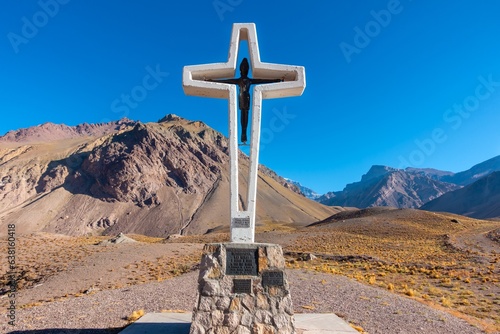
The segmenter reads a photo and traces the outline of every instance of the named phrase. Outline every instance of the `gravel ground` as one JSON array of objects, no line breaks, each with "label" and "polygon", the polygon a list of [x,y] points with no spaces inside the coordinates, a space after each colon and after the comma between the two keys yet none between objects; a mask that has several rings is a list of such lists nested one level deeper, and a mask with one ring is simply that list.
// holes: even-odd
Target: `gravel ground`
[{"label": "gravel ground", "polygon": [[[396,295],[385,290],[364,285],[343,276],[316,273],[299,270],[288,270],[288,277],[296,313],[318,313],[333,312],[350,322],[362,327],[369,334],[381,333],[385,334],[408,333],[433,333],[474,334],[483,332],[462,320],[443,312],[431,308],[411,299]],[[5,313],[1,314],[0,329],[2,333],[56,334],[61,333],[71,334],[116,333],[116,329],[127,325],[126,317],[136,310],[143,309],[147,312],[159,312],[163,310],[192,310],[194,304],[197,285],[197,272],[193,272],[161,282],[143,284],[121,289],[102,291],[92,294],[17,311],[17,323],[14,329],[8,325]]]}]

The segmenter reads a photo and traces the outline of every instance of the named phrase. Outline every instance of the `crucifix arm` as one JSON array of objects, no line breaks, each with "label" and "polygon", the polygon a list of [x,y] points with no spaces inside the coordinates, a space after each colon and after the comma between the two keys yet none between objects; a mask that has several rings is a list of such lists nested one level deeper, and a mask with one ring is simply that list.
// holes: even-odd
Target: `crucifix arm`
[{"label": "crucifix arm", "polygon": [[281,82],[284,80],[282,79],[251,79],[251,83],[254,84],[261,84],[274,83]]},{"label": "crucifix arm", "polygon": [[209,79],[205,81],[221,83],[234,84],[238,84],[239,82],[239,80],[237,79]]}]

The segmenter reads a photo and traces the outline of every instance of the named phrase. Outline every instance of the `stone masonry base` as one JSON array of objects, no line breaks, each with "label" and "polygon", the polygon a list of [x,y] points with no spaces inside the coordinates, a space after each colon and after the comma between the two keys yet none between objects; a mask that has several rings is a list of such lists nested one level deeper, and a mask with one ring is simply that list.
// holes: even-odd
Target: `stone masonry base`
[{"label": "stone masonry base", "polygon": [[282,249],[279,245],[271,244],[256,244],[219,243],[205,245],[200,266],[197,301],[194,309],[190,334],[295,334],[292,302],[284,269],[285,265]]}]

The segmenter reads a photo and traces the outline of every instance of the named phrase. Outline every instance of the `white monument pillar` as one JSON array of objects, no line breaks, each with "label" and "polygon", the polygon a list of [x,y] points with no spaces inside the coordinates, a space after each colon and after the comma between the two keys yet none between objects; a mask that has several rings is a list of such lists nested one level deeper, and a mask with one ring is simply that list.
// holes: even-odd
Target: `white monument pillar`
[{"label": "white monument pillar", "polygon": [[[257,183],[262,104],[262,99],[268,99],[301,95],[305,87],[305,67],[265,63],[261,62],[260,58],[255,23],[237,23],[233,25],[228,58],[228,62],[188,66],[183,68],[183,85],[185,93],[189,95],[228,99],[229,108],[230,176],[231,186],[230,190],[231,230],[231,243],[254,243]],[[252,102],[250,112],[252,116],[250,143],[250,160],[248,192],[246,210],[242,211],[239,207],[238,177],[238,148],[237,85],[207,81],[219,79],[234,78],[237,65],[240,41],[247,41],[248,45],[252,75],[254,79],[283,79],[282,82],[252,85]]]}]

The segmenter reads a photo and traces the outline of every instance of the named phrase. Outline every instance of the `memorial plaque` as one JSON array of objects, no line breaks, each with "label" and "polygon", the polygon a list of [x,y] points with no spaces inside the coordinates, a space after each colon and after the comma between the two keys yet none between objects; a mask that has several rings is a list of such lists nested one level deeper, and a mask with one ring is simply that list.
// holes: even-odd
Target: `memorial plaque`
[{"label": "memorial plaque", "polygon": [[262,273],[262,286],[283,286],[284,284],[284,280],[283,271],[267,271]]},{"label": "memorial plaque", "polygon": [[242,293],[251,294],[252,292],[252,280],[250,279],[233,279],[233,293]]},{"label": "memorial plaque", "polygon": [[226,248],[226,275],[246,275],[257,276],[258,271],[257,264],[257,249],[250,249],[230,248]]},{"label": "memorial plaque", "polygon": [[242,218],[233,218],[232,223],[232,227],[235,228],[249,228],[250,226],[250,217],[246,217]]}]

